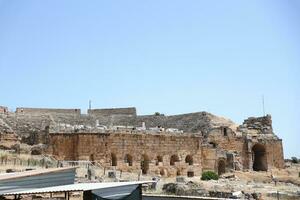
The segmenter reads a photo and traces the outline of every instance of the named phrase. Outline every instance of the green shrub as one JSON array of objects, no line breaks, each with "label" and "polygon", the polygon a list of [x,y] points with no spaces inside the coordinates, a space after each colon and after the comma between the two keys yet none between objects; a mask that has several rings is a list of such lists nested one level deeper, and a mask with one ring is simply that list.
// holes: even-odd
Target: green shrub
[{"label": "green shrub", "polygon": [[207,172],[203,172],[202,175],[201,180],[218,180],[219,176],[214,172],[212,171],[205,171]]}]

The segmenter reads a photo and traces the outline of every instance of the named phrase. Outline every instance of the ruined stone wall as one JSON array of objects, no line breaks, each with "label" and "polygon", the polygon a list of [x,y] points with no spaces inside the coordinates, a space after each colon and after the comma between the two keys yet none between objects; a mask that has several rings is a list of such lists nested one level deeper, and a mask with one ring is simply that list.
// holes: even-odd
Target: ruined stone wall
[{"label": "ruined stone wall", "polygon": [[263,150],[266,157],[266,161],[267,169],[271,169],[275,167],[278,168],[284,168],[284,160],[282,144],[282,140],[278,139],[274,134],[264,135],[266,134],[258,135],[260,134],[251,135],[247,135],[237,132],[237,133],[227,128],[226,136],[224,133],[224,126],[216,129],[211,130],[208,137],[207,142],[215,145],[216,149],[223,150],[230,153],[233,153],[238,156],[240,163],[243,169],[253,170],[253,161],[255,154],[253,147],[257,144],[261,145]]},{"label": "ruined stone wall", "polygon": [[122,115],[136,116],[137,115],[135,107],[131,107],[127,108],[120,108],[104,109],[89,109],[88,112],[89,115],[102,116],[120,115]]},{"label": "ruined stone wall", "polygon": [[201,112],[177,115],[169,116],[162,115],[158,116],[154,115],[140,116],[136,116],[136,108],[106,109],[96,109],[90,110],[88,115],[80,114],[80,109],[61,109],[17,108],[16,113],[8,113],[4,115],[0,115],[0,120],[2,120],[12,128],[19,135],[25,134],[27,135],[33,132],[38,132],[43,130],[48,126],[56,132],[62,131],[59,127],[64,125],[68,126],[69,125],[73,126],[78,125],[86,127],[91,127],[97,124],[109,127],[116,126],[128,126],[141,127],[144,121],[147,128],[160,126],[164,128],[175,128],[187,132],[207,134],[211,128],[222,126],[229,126],[235,123],[231,121],[211,114],[206,112]]},{"label": "ruined stone wall", "polygon": [[11,132],[7,133],[1,133],[0,131],[0,148],[3,149],[10,149],[15,146],[15,145],[20,144],[20,140],[17,134]]},{"label": "ruined stone wall", "polygon": [[[116,157],[117,167],[116,165],[117,170],[137,172],[141,171],[141,162],[146,159],[149,164],[147,173],[151,173],[160,174],[166,176],[173,176],[177,174],[186,175],[188,171],[194,172],[195,175],[200,175],[202,167],[201,164],[201,137],[193,135],[187,135],[183,136],[173,135],[148,134],[140,133],[128,133],[114,132],[116,133],[98,134],[50,134],[50,143],[49,152],[58,159],[71,160],[92,160],[97,161],[108,168],[112,166],[112,154]],[[125,161],[126,154],[132,157],[132,165]],[[186,163],[186,159],[189,154],[192,159],[192,164]],[[173,154],[175,159],[173,166],[170,162]]]},{"label": "ruined stone wall", "polygon": [[81,113],[81,110],[79,109],[64,109],[40,108],[27,108],[21,107],[16,109],[16,113],[21,114],[39,115],[51,114],[56,115],[78,115],[78,117]]},{"label": "ruined stone wall", "polygon": [[267,162],[268,170],[272,169],[273,168],[284,168],[284,161],[283,152],[282,141],[280,140],[263,140],[265,141],[260,141],[259,144],[263,144],[266,150]]},{"label": "ruined stone wall", "polygon": [[273,134],[272,121],[272,119],[270,115],[265,115],[267,116],[259,117],[249,117],[248,119],[244,120],[243,124],[239,126],[239,130],[242,132],[247,132],[247,131],[251,133],[251,130],[256,131],[258,131],[255,133],[262,134]]},{"label": "ruined stone wall", "polygon": [[3,114],[8,112],[8,107],[0,106],[0,114]]},{"label": "ruined stone wall", "polygon": [[[234,153],[240,156],[241,160],[240,161],[244,169],[248,169],[249,168],[249,164],[248,155],[249,155],[248,150],[246,139],[245,137],[241,135],[237,136],[231,129],[225,127],[222,127],[211,130],[208,137],[208,142],[211,143],[215,144],[217,148],[221,149],[227,152]],[[226,133],[225,135],[224,129],[226,129]]]},{"label": "ruined stone wall", "polygon": [[203,146],[202,149],[202,163],[203,171],[216,171],[216,163],[218,159],[217,153],[217,149],[210,146]]}]

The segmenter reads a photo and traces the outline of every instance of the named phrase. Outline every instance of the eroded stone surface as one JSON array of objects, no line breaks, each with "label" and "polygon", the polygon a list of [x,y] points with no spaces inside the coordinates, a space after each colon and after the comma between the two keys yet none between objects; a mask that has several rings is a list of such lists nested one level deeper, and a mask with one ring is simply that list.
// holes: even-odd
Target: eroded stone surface
[{"label": "eroded stone surface", "polygon": [[[246,119],[243,124],[239,126],[230,120],[205,112],[201,112],[171,116],[159,115],[137,116],[135,108],[109,109],[99,109],[89,110],[87,114],[81,114],[81,109],[53,109],[19,108],[14,113],[2,110],[0,114],[0,132],[3,136],[2,141],[8,138],[9,134],[14,134],[21,138],[21,142],[31,145],[45,144],[49,146],[46,151],[58,159],[71,160],[90,160],[98,163],[105,168],[127,171],[155,174],[163,176],[171,176],[182,175],[187,176],[200,175],[202,171],[211,170],[220,174],[233,170],[248,170],[265,171],[275,168],[284,168],[282,141],[273,133],[271,116],[267,115],[263,117]],[[33,149],[37,153],[46,153],[39,150]]]}]

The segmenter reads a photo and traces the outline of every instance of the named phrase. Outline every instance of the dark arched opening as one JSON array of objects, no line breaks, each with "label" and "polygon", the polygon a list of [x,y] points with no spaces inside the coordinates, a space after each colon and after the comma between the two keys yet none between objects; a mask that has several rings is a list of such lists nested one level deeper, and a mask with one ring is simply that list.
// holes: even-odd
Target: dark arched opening
[{"label": "dark arched opening", "polygon": [[128,166],[132,166],[133,164],[133,160],[131,155],[130,154],[126,154],[124,158],[124,162],[128,164]]},{"label": "dark arched opening", "polygon": [[94,154],[91,154],[89,158],[90,161],[93,162],[94,162]]},{"label": "dark arched opening", "polygon": [[216,146],[218,145],[214,142],[209,142],[210,145],[214,148],[218,147]]},{"label": "dark arched opening", "polygon": [[252,152],[253,166],[253,170],[256,171],[267,171],[267,159],[265,147],[261,144],[257,144],[252,147]]},{"label": "dark arched opening", "polygon": [[174,163],[179,161],[179,157],[176,155],[172,155],[170,159],[170,165],[172,166],[176,164]]},{"label": "dark arched opening", "polygon": [[115,154],[113,153],[111,153],[111,166],[117,166],[117,158]]},{"label": "dark arched opening", "polygon": [[149,158],[145,153],[143,156],[142,154],[141,163],[141,169],[143,174],[147,174],[147,173],[149,169],[149,162],[150,162]]},{"label": "dark arched opening", "polygon": [[163,162],[163,157],[159,155],[158,154],[156,161],[156,165],[159,165],[160,162]]},{"label": "dark arched opening", "polygon": [[189,165],[193,165],[193,157],[191,155],[187,155],[185,159],[185,162],[189,164]]},{"label": "dark arched opening", "polygon": [[218,175],[224,174],[226,171],[226,165],[224,160],[219,160],[218,165]]}]

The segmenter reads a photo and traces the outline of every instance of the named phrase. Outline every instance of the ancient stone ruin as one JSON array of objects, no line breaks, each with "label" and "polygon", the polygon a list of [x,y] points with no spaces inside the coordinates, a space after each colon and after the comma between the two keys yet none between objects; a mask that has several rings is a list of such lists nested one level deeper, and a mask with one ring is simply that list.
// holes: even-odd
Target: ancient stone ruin
[{"label": "ancient stone ruin", "polygon": [[142,116],[137,115],[135,108],[102,109],[90,109],[86,114],[82,114],[80,109],[49,109],[27,108],[17,108],[15,112],[9,112],[6,107],[0,107],[0,136],[1,148],[21,150],[22,143],[32,147],[32,154],[48,154],[59,160],[88,160],[97,163],[105,168],[147,174],[158,174],[162,176],[174,176],[178,175],[191,176],[199,175],[206,170],[211,170],[220,174],[234,170],[244,170],[265,171],[275,168],[284,168],[282,141],[273,133],[271,116],[269,115],[257,118],[253,117],[246,119],[242,125],[238,125],[230,120],[205,112],[168,116],[158,114]]}]

